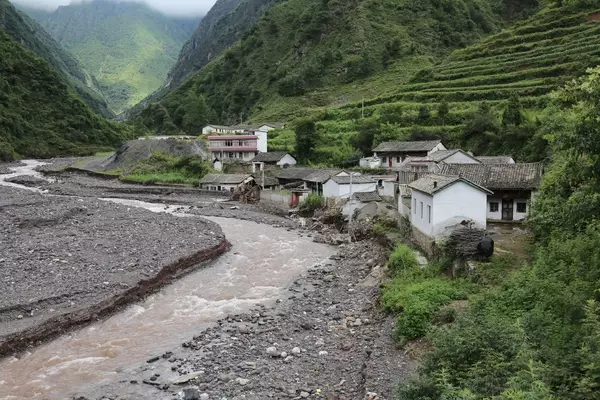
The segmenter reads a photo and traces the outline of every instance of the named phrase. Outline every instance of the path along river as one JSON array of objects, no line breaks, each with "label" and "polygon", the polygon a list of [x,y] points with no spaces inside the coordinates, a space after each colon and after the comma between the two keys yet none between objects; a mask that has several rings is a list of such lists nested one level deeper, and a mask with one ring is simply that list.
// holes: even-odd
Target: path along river
[{"label": "path along river", "polygon": [[[107,319],[61,337],[37,348],[19,358],[10,358],[0,361],[0,399],[65,399],[77,394],[89,393],[117,378],[118,371],[138,365],[148,359],[176,347],[227,314],[245,312],[257,303],[269,303],[277,299],[282,290],[304,271],[334,253],[333,248],[313,242],[287,230],[247,221],[221,218],[209,218],[219,224],[232,246],[230,251],[206,267],[189,274],[138,304],[131,305],[123,311]],[[154,212],[173,212],[174,207],[128,200],[112,200],[129,206],[142,207]],[[32,170],[38,163],[29,160],[24,167],[15,167],[12,175],[0,175],[0,185],[7,184],[3,180],[16,175],[40,176]],[[194,217],[174,213],[174,217],[188,217],[193,224]]]}]

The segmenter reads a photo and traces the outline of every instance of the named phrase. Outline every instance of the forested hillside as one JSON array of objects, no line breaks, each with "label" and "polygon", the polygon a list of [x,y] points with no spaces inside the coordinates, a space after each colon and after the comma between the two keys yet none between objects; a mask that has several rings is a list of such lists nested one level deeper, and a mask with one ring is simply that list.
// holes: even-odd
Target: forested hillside
[{"label": "forested hillside", "polygon": [[101,95],[100,90],[93,78],[74,57],[57,42],[36,22],[26,15],[19,11],[7,0],[0,0],[0,29],[47,62],[64,76],[82,98],[96,111],[106,116],[112,116],[105,99]]},{"label": "forested hillside", "polygon": [[136,104],[163,84],[170,68],[174,65],[182,45],[190,36],[197,24],[197,19],[182,20],[168,17],[154,10],[142,3],[95,0],[90,2],[76,3],[60,7],[54,12],[46,16],[38,14],[40,24],[58,41],[77,58],[96,79],[112,110],[117,114]]},{"label": "forested hillside", "polygon": [[128,136],[127,128],[107,121],[93,112],[70,88],[66,80],[45,61],[23,47],[0,29],[0,160],[10,160],[21,156],[34,157],[48,157],[62,155],[76,155],[89,154],[99,150],[111,149]]},{"label": "forested hillside", "polygon": [[464,0],[454,2],[422,1],[360,0],[342,1],[332,0],[288,0],[267,10],[261,19],[246,32],[240,42],[233,46],[156,105],[151,105],[143,116],[143,122],[149,127],[162,132],[198,129],[184,122],[186,105],[199,101],[207,103],[209,116],[223,123],[245,120],[252,116],[274,119],[288,119],[306,112],[307,107],[340,105],[369,94],[374,95],[408,80],[415,72],[448,54],[452,49],[466,46],[484,36],[497,31],[510,19],[531,8],[533,2],[508,2]]}]

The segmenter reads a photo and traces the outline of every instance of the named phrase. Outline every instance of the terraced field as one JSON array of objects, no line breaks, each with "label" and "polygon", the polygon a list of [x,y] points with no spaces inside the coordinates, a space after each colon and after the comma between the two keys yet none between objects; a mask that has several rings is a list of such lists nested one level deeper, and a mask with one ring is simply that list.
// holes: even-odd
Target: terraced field
[{"label": "terraced field", "polygon": [[[421,136],[439,136],[451,141],[454,135],[460,132],[481,102],[488,102],[497,116],[501,114],[509,97],[514,94],[518,95],[524,107],[532,113],[546,104],[549,93],[558,88],[568,81],[585,73],[587,68],[600,64],[600,10],[572,13],[560,9],[543,11],[511,28],[483,40],[464,49],[453,52],[446,60],[432,68],[419,71],[410,83],[398,86],[390,95],[367,100],[363,103],[352,103],[337,109],[319,110],[317,116],[323,151],[333,139],[350,141],[368,122],[384,124],[386,132],[382,134],[386,139],[403,139],[418,131]],[[292,132],[282,132],[270,144],[275,148],[289,146],[293,141]],[[385,108],[395,107],[402,110],[402,115],[391,123],[382,118]],[[331,154],[323,153],[323,159],[342,159],[349,155],[340,153],[348,150],[344,145],[334,147]],[[441,102],[447,102],[451,113],[439,119],[436,112]],[[424,105],[429,111],[429,116],[422,116]]]}]

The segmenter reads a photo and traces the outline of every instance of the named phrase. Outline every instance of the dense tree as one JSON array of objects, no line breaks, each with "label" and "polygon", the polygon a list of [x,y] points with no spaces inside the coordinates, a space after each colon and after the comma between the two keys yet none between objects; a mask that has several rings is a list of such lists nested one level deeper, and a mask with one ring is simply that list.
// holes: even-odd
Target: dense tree
[{"label": "dense tree", "polygon": [[522,106],[519,97],[514,93],[509,99],[506,107],[503,114],[502,119],[502,124],[504,127],[509,126],[520,126],[523,122],[524,119]]},{"label": "dense tree", "polygon": [[303,119],[296,123],[295,133],[296,145],[295,151],[297,159],[300,163],[304,163],[310,159],[311,153],[315,150],[318,138],[317,134],[318,134],[315,122],[310,119]]}]

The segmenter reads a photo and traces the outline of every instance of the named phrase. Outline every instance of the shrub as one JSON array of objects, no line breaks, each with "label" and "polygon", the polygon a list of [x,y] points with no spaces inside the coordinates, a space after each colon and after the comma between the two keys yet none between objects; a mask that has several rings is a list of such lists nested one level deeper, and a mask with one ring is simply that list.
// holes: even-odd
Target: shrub
[{"label": "shrub", "polygon": [[314,193],[310,193],[309,196],[300,203],[299,208],[300,212],[305,213],[313,213],[317,210],[323,208],[324,204],[324,197]]},{"label": "shrub", "polygon": [[418,262],[413,250],[408,247],[404,245],[399,245],[390,257],[389,261],[389,265],[390,271],[394,276],[404,273],[413,269],[418,266]]}]

